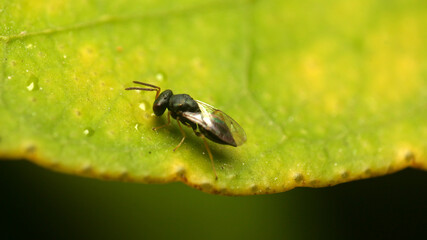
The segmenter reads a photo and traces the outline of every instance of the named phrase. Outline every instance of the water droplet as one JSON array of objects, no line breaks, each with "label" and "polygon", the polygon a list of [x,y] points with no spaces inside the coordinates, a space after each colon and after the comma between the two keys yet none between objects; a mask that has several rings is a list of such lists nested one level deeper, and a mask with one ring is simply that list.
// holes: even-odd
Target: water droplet
[{"label": "water droplet", "polygon": [[36,91],[40,89],[38,83],[38,78],[33,75],[31,75],[31,76],[27,82],[27,86],[26,87],[28,91]]},{"label": "water droplet", "polygon": [[6,77],[10,80],[11,78],[12,80],[12,76],[11,76]]},{"label": "water droplet", "polygon": [[141,104],[140,102],[139,108],[144,111],[146,110],[146,105],[143,101]]},{"label": "water droplet", "polygon": [[139,128],[139,124],[137,122],[134,127],[136,131],[137,130],[138,132]]},{"label": "water droplet", "polygon": [[91,128],[87,128],[85,129],[84,129],[83,133],[85,136],[89,136],[88,137],[93,135],[94,134],[94,130]]},{"label": "water droplet", "polygon": [[166,74],[163,72],[158,72],[155,77],[157,77],[155,78],[159,81],[163,81],[166,80]]},{"label": "water droplet", "polygon": [[26,45],[25,48],[28,49],[32,49],[33,48],[33,44],[29,43],[31,44]]},{"label": "water droplet", "polygon": [[65,55],[63,55],[63,58],[66,59],[68,57]]},{"label": "water droplet", "polygon": [[34,82],[31,82],[27,87],[28,90],[31,91],[34,89]]},{"label": "water droplet", "polygon": [[29,72],[28,68],[26,71],[27,72]]}]

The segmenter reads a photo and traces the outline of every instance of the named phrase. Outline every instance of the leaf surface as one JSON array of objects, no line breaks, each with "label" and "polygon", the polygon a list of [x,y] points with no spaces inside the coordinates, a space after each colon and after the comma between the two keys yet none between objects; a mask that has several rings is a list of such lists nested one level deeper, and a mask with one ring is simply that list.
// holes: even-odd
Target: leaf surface
[{"label": "leaf surface", "polygon": [[[202,3],[198,1],[93,1],[75,0],[5,1],[0,2],[0,57],[0,156],[7,158],[25,158],[43,166],[64,172],[100,178],[148,183],[182,181],[206,192],[233,195],[261,194],[285,191],[298,186],[321,187],[393,172],[406,167],[426,168],[427,133],[426,32],[426,2],[421,0],[363,1],[354,2],[342,1],[214,1]],[[202,141],[186,128],[187,139],[175,153],[171,150],[180,142],[181,134],[176,123],[155,132],[152,128],[166,123],[166,116],[158,118],[152,114],[153,92],[124,91],[134,80],[151,83],[178,93],[186,93],[197,99],[215,106],[234,118],[246,131],[247,143],[236,148],[209,142],[219,179],[215,181],[209,158]]]}]

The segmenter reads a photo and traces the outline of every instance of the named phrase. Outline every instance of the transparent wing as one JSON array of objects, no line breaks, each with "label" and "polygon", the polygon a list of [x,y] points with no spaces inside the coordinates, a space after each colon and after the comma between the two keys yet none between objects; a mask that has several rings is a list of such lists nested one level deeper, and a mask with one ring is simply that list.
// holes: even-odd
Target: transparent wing
[{"label": "transparent wing", "polygon": [[[236,146],[242,145],[246,140],[246,134],[242,127],[233,119],[225,113],[218,109],[206,103],[196,100],[198,104],[201,111],[200,115],[192,115],[198,123],[202,126],[207,129],[213,129],[220,126],[222,132],[227,131],[231,135],[234,140]],[[217,133],[220,135],[222,133]]]}]

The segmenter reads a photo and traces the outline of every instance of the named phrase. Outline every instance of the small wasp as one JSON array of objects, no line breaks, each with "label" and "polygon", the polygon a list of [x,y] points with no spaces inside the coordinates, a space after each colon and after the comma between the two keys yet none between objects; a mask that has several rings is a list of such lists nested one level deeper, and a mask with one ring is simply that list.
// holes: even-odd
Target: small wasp
[{"label": "small wasp", "polygon": [[212,155],[205,138],[220,144],[229,145],[236,147],[243,144],[246,140],[246,135],[242,127],[234,120],[222,111],[217,109],[212,106],[200,101],[194,99],[186,94],[173,94],[172,90],[168,89],[162,92],[160,87],[146,83],[135,81],[133,83],[147,86],[143,88],[139,87],[130,87],[124,90],[128,90],[156,91],[156,96],[153,105],[153,111],[156,116],[161,116],[168,108],[168,120],[167,124],[152,129],[156,130],[170,125],[170,116],[176,120],[183,137],[178,145],[172,151],[176,151],[184,141],[186,137],[185,133],[181,127],[181,123],[188,127],[191,127],[196,135],[202,138],[212,164],[213,171],[216,179],[218,178],[215,169]]}]

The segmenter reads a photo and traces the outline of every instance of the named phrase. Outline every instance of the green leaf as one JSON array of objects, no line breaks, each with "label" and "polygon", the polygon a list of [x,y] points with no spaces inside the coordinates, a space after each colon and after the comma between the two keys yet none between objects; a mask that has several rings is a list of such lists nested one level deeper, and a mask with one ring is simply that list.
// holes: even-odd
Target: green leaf
[{"label": "green leaf", "polygon": [[[148,183],[181,181],[207,192],[234,195],[257,194],[285,191],[298,186],[321,187],[393,172],[409,166],[427,169],[427,102],[425,30],[427,2],[421,0],[303,1],[212,1],[204,4],[199,1],[92,1],[80,0],[6,1],[0,2],[0,42],[1,46],[0,91],[0,154],[3,158],[24,158],[49,168],[69,173],[100,178]],[[176,152],[171,151],[182,138],[175,120],[171,126],[154,132],[152,128],[166,123],[166,116],[158,118],[152,115],[153,92],[124,91],[136,80],[151,83],[178,93],[184,93],[215,106],[233,117],[246,131],[248,142],[236,148],[209,142],[219,179],[216,181],[202,140],[185,128],[187,139]]]}]

